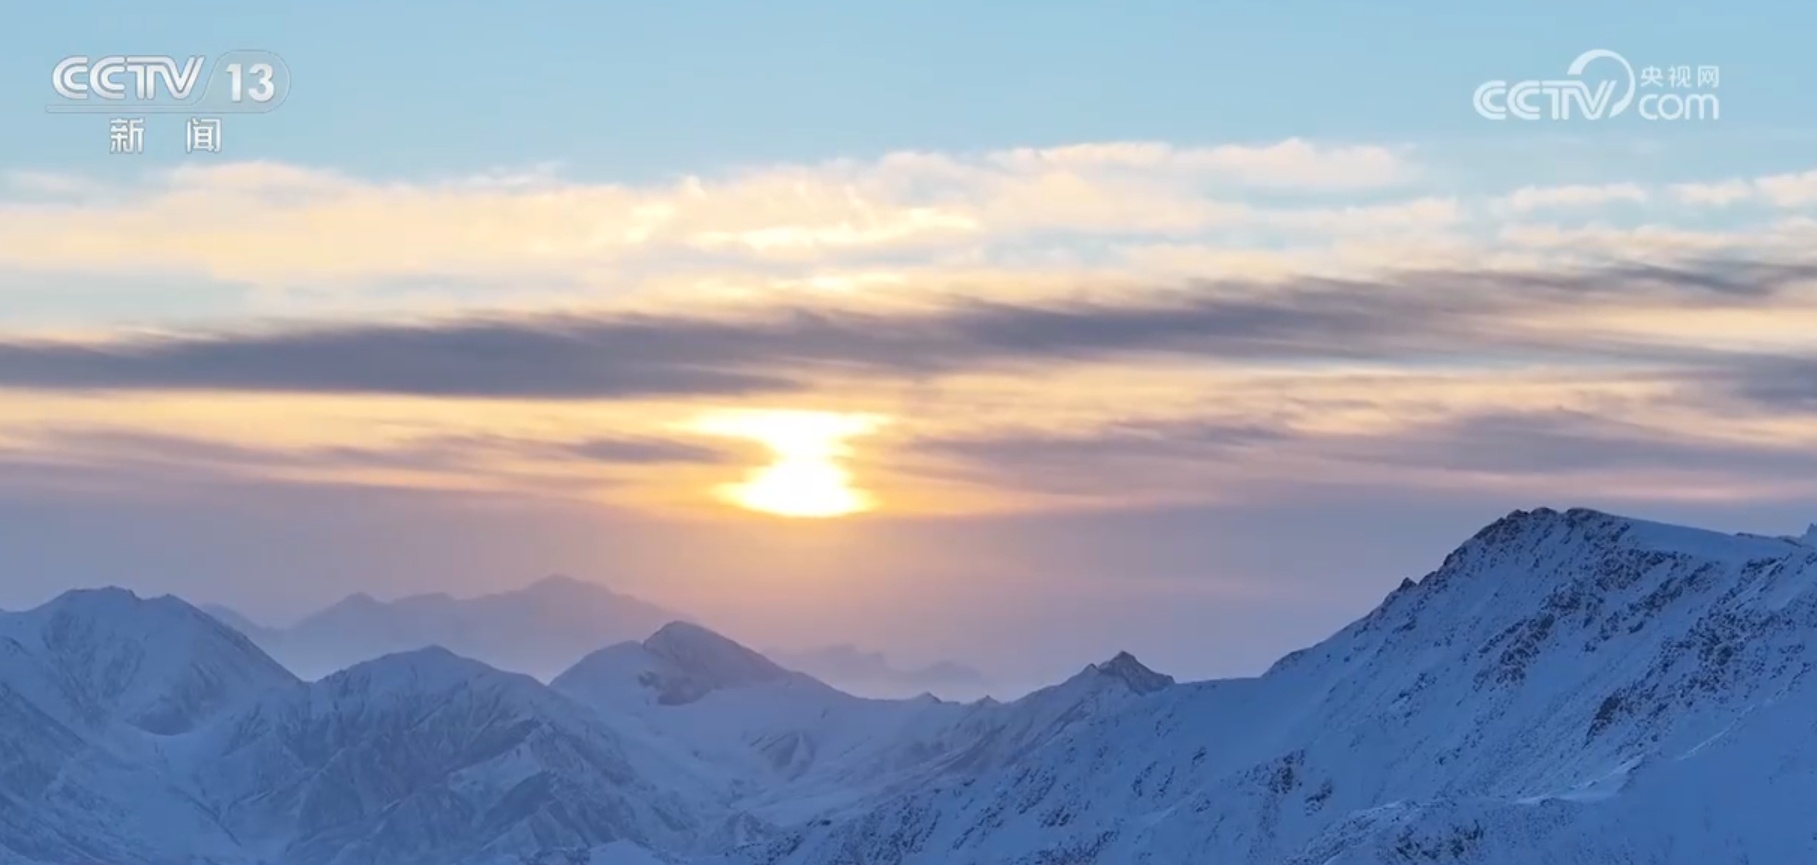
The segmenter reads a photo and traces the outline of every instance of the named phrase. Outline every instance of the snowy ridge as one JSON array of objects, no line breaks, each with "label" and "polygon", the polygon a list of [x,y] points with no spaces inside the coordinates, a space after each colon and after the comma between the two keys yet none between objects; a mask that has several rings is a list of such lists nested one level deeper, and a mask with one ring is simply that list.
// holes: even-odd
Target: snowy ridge
[{"label": "snowy ridge", "polygon": [[202,859],[233,852],[235,846],[221,835],[207,809],[164,769],[162,750],[192,731],[255,702],[265,693],[295,685],[296,679],[241,636],[174,597],[144,599],[122,589],[71,591],[34,610],[0,614],[0,863],[157,863],[159,839],[183,839],[190,855]]},{"label": "snowy ridge", "polygon": [[123,589],[69,591],[35,610],[0,615],[0,638],[43,665],[52,694],[40,695],[39,705],[60,705],[62,719],[92,731],[120,722],[157,735],[186,732],[217,713],[244,703],[269,688],[296,681],[289,673],[240,634],[171,596],[144,600]]},{"label": "snowy ridge", "polygon": [[1817,522],[1809,525],[1804,533],[1791,539],[1796,543],[1806,546],[1817,547]]},{"label": "snowy ridge", "polygon": [[1009,762],[1095,713],[1172,682],[1126,655],[1088,668],[1070,680],[1005,705],[991,701],[961,704],[925,697],[908,700],[867,699],[846,694],[808,676],[782,668],[752,650],[698,626],[675,623],[641,643],[620,644],[596,652],[553,681],[551,687],[595,709],[601,721],[654,751],[689,755],[707,765],[739,807],[768,822],[786,824],[853,807],[887,793],[943,777],[967,776]]},{"label": "snowy ridge", "polygon": [[[913,779],[1003,728],[986,717],[1016,718],[1011,706],[861,699],[844,694],[696,625],[670,624],[640,644],[621,644],[596,652],[551,686],[434,647],[390,654],[304,684],[219,620],[175,598],[142,599],[120,589],[72,592],[36,610],[0,617],[0,802],[0,863],[280,863],[284,865],[400,865],[531,860],[565,861],[603,849],[606,862],[697,855],[764,841],[787,822],[861,804]],[[1052,731],[1055,714],[1078,715],[1077,701],[1102,699],[1110,673],[1049,690],[1039,731]]]},{"label": "snowy ridge", "polygon": [[[1737,851],[1751,850],[1757,861],[1810,861],[1817,817],[1768,806],[1785,823],[1770,833],[1759,829],[1761,805],[1726,792],[1776,785],[1803,792],[1817,775],[1807,713],[1798,738],[1755,732],[1800,718],[1789,706],[1814,703],[1806,642],[1817,622],[1817,550],[1784,540],[1721,535],[1580,511],[1542,510],[1514,513],[1481,531],[1423,580],[1405,582],[1371,614],[1315,647],[1290,655],[1259,679],[1181,685],[1095,718],[1035,754],[974,781],[916,791],[844,823],[806,829],[736,858],[741,862],[784,863],[1279,863],[1452,862],[1456,863],[1733,861]],[[1723,777],[1721,786],[1688,781],[1699,771]],[[1657,820],[1662,808],[1697,820]],[[1717,758],[1726,748],[1747,759]]]},{"label": "snowy ridge", "polygon": [[699,787],[682,769],[628,751],[622,741],[591,721],[589,713],[527,676],[504,673],[437,648],[386,656],[310,684],[280,692],[209,731],[208,759],[193,762],[189,780],[234,837],[265,839],[254,851],[271,861],[290,863],[431,863],[490,850],[516,851],[546,845],[585,847],[620,839],[668,849],[686,849],[710,828],[710,817],[685,798]]},{"label": "snowy ridge", "polygon": [[117,589],[71,593],[30,612],[0,614],[0,863],[7,865],[496,865],[665,862],[728,865],[1128,865],[1215,862],[1248,865],[1817,862],[1817,691],[1808,644],[1817,626],[1817,548],[1806,538],[1723,535],[1585,511],[1518,511],[1484,528],[1423,579],[1405,581],[1368,615],[1252,679],[1180,684],[1123,653],[1012,703],[865,699],[841,692],[696,625],[666,625],[646,640],[598,649],[547,685],[435,647],[391,654],[303,684],[228,626],[174,598],[142,599]]}]

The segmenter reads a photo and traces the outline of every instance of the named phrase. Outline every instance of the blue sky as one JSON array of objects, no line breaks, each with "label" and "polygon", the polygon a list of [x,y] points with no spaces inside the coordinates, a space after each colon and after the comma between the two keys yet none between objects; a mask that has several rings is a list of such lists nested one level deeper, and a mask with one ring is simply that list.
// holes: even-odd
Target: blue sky
[{"label": "blue sky", "polygon": [[[234,126],[236,154],[333,166],[371,175],[413,175],[558,160],[583,176],[635,179],[767,162],[805,162],[907,149],[967,150],[1118,138],[1192,143],[1313,138],[1505,146],[1509,133],[1468,111],[1468,94],[1483,79],[1553,76],[1584,49],[1607,46],[1640,63],[1720,65],[1724,75],[1722,129],[1679,127],[1679,137],[1720,136],[1721,146],[1688,147],[1679,157],[1692,165],[1727,170],[1736,138],[1758,138],[1748,159],[1771,160],[1811,145],[1812,76],[1801,34],[1810,32],[1812,11],[1784,3],[1456,4],[1438,2],[1338,3],[1051,2],[864,4],[788,1],[767,3],[287,4],[36,4],[11,19],[15,42],[0,61],[0,107],[24,127],[0,145],[0,162],[51,167],[106,164],[101,119],[37,116],[48,96],[48,70],[62,55],[126,50],[211,55],[241,47],[265,47],[287,58],[298,84],[280,114]],[[1593,132],[1611,136],[1639,135],[1632,124]]]},{"label": "blue sky", "polygon": [[[689,3],[35,5],[12,14],[0,65],[0,348],[0,545],[22,573],[0,581],[0,606],[23,606],[73,583],[118,582],[285,617],[351,592],[490,591],[563,570],[691,611],[756,645],[851,642],[925,658],[950,650],[985,667],[1041,679],[1126,647],[1185,677],[1248,671],[1357,615],[1483,524],[1514,508],[1581,505],[1753,531],[1797,531],[1817,516],[1817,264],[1817,74],[1804,43],[1817,12],[1790,4]],[[107,154],[107,116],[48,114],[51,68],[74,53],[220,54],[237,48],[276,51],[295,83],[275,113],[227,117],[222,154],[183,154],[180,116],[149,117],[145,155]],[[1589,48],[1617,50],[1636,66],[1718,66],[1718,121],[1489,122],[1470,107],[1482,81],[1556,78]],[[848,520],[778,519],[752,492],[779,490],[803,507],[864,500]]]}]

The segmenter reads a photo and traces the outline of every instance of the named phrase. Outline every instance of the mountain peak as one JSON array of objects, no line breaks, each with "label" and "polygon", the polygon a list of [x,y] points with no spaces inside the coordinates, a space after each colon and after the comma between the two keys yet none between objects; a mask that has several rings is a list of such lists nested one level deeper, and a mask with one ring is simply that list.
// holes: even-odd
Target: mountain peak
[{"label": "mountain peak", "polygon": [[294,677],[237,631],[172,594],[146,598],[121,587],[70,590],[33,610],[5,615],[13,623],[10,634],[54,669],[63,697],[85,720],[114,719],[156,735],[177,735],[271,687],[294,684]]},{"label": "mountain peak", "polygon": [[621,699],[629,688],[652,696],[657,705],[672,706],[696,702],[712,692],[807,677],[782,667],[761,654],[697,624],[673,620],[643,641],[610,645],[589,654],[550,682],[559,691],[586,695],[589,701]]},{"label": "mountain peak", "polygon": [[1817,523],[1811,523],[1802,535],[1796,536],[1791,539],[1804,546],[1817,547]]},{"label": "mountain peak", "polygon": [[1780,556],[1786,552],[1784,545],[1797,539],[1721,532],[1618,515],[1583,507],[1575,507],[1561,513],[1548,508],[1514,512],[1489,525],[1451,555],[1456,558],[1486,551],[1499,553],[1518,549],[1530,551],[1541,547],[1561,549],[1561,545],[1625,546],[1658,553],[1694,555],[1721,559]]},{"label": "mountain peak", "polygon": [[712,646],[750,651],[738,643],[703,626],[682,620],[674,620],[663,625],[644,641],[644,645],[653,651],[658,651],[659,647]]},{"label": "mountain peak", "polygon": [[605,590],[604,586],[560,573],[547,575],[525,587],[525,591],[535,592],[546,591],[560,591],[576,589]]},{"label": "mountain peak", "polygon": [[1155,671],[1143,664],[1132,654],[1126,651],[1120,651],[1109,660],[1088,666],[1086,672],[1109,677],[1122,681],[1134,692],[1140,694],[1151,693],[1173,685],[1175,681],[1172,677]]},{"label": "mountain peak", "polygon": [[391,654],[388,657],[411,663],[441,664],[459,662],[465,659],[448,649],[439,645],[431,645],[416,649]]},{"label": "mountain peak", "polygon": [[122,608],[131,608],[146,604],[152,600],[140,596],[134,591],[118,586],[71,589],[59,594],[45,606],[50,609],[66,609],[70,608],[92,610]]},{"label": "mountain peak", "polygon": [[403,687],[414,689],[437,690],[458,685],[466,686],[481,678],[512,676],[473,659],[465,657],[438,645],[392,653],[360,663],[327,677],[324,683],[364,683],[368,686]]},{"label": "mountain peak", "polygon": [[364,610],[382,607],[386,605],[373,596],[363,591],[351,594],[346,596],[329,607],[317,613],[319,615],[333,611],[356,610]]},{"label": "mountain peak", "polygon": [[166,621],[204,620],[209,623],[219,624],[218,620],[179,598],[169,594],[147,597],[117,586],[73,589],[62,593],[32,613],[44,616],[72,616],[114,626],[125,626],[119,617],[162,617]]},{"label": "mountain peak", "polygon": [[1490,545],[1505,543],[1522,534],[1547,526],[1562,516],[1558,511],[1545,507],[1541,507],[1530,510],[1517,509],[1483,527],[1469,540]]},{"label": "mountain peak", "polygon": [[632,596],[615,593],[604,585],[564,575],[555,575],[493,593],[472,595],[439,592],[378,600],[367,594],[353,594],[286,627],[256,629],[259,641],[306,678],[315,679],[382,655],[437,645],[500,670],[522,673],[546,680],[573,666],[576,661],[599,647],[642,638],[678,615]]},{"label": "mountain peak", "polygon": [[73,588],[59,594],[57,599],[72,598],[89,598],[123,600],[142,600],[136,592],[123,587],[110,585],[98,587],[80,588]]},{"label": "mountain peak", "polygon": [[[510,601],[542,609],[553,615],[570,610],[574,615],[586,616],[589,610],[627,608],[641,606],[643,602],[616,592],[608,585],[563,574],[551,574],[526,585],[490,596],[491,599]],[[673,615],[651,606],[647,611],[650,616]]]},{"label": "mountain peak", "polygon": [[690,702],[711,691],[783,680],[795,675],[766,657],[730,639],[699,625],[675,620],[662,627],[642,644],[644,650],[672,668],[662,679],[663,701],[673,703]]},{"label": "mountain peak", "polygon": [[788,672],[754,650],[698,624],[682,621],[672,621],[659,629],[642,643],[645,649],[684,668],[696,671],[712,669],[727,673],[737,669],[747,673],[758,674],[758,678],[780,678]]},{"label": "mountain peak", "polygon": [[1541,507],[1530,510],[1516,510],[1484,527],[1446,557],[1439,569],[1418,584],[1426,589],[1463,579],[1465,573],[1483,571],[1530,573],[1538,577],[1553,571],[1537,566],[1509,571],[1503,565],[1512,558],[1534,562],[1537,557],[1567,557],[1586,550],[1628,547],[1664,552],[1688,552],[1702,554],[1732,554],[1749,550],[1748,538],[1616,515],[1584,507],[1574,507],[1564,511]]}]

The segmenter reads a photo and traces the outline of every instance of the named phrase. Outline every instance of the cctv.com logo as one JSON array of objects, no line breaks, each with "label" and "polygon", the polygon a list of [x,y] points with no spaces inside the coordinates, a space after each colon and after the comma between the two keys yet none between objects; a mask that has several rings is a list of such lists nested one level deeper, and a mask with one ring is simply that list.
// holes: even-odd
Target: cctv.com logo
[{"label": "cctv.com logo", "polygon": [[[1718,66],[1647,66],[1638,73],[1622,54],[1602,48],[1582,53],[1568,67],[1564,78],[1515,81],[1487,80],[1474,91],[1473,104],[1478,115],[1491,120],[1601,120],[1620,116],[1632,106],[1640,118],[1651,121],[1719,120],[1720,102],[1715,90],[1720,83]],[[1589,76],[1593,63],[1602,77]]]}]

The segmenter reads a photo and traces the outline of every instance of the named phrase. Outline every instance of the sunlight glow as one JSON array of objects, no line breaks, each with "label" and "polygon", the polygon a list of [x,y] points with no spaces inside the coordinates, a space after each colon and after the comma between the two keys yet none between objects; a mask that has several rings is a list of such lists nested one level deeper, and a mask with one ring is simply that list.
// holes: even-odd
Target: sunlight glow
[{"label": "sunlight glow", "polygon": [[787,517],[829,518],[872,510],[876,500],[867,492],[852,486],[852,475],[837,462],[851,453],[844,440],[876,431],[884,419],[873,415],[799,411],[748,411],[711,414],[692,425],[696,432],[758,441],[774,453],[775,461],[755,471],[743,482],[723,485],[714,492],[723,499],[746,509]]}]

